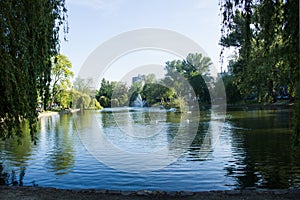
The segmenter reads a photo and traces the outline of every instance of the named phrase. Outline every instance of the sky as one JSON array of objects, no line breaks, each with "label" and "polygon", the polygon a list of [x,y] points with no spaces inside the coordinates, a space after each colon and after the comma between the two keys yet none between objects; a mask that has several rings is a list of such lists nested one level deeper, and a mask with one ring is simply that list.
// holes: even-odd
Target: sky
[{"label": "sky", "polygon": [[[221,47],[218,44],[220,37],[220,28],[221,20],[219,14],[218,0],[208,1],[210,0],[144,0],[66,0],[68,15],[69,32],[67,35],[68,42],[61,41],[61,53],[67,56],[73,64],[73,72],[77,75],[84,62],[93,51],[100,45],[113,37],[128,31],[145,28],[158,28],[171,30],[182,34],[191,39],[200,45],[212,60],[216,68],[220,71],[219,56]],[[110,68],[102,75],[109,80],[119,80],[128,72],[135,71],[134,66],[144,66],[150,64],[158,64],[163,65],[166,61],[177,59],[177,56],[163,52],[147,51],[142,52],[138,52],[125,55],[111,64]]]}]

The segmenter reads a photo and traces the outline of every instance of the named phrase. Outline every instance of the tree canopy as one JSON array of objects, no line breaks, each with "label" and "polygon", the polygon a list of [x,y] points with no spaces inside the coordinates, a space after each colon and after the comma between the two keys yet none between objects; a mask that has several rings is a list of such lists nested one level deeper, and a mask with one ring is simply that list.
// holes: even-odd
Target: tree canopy
[{"label": "tree canopy", "polygon": [[70,98],[68,94],[71,86],[72,85],[71,80],[71,79],[74,75],[75,74],[71,71],[72,65],[72,64],[68,58],[64,55],[61,54],[54,56],[52,60],[53,64],[51,72],[51,101],[50,106],[52,106],[54,102],[59,102],[64,107],[68,107],[70,103]]},{"label": "tree canopy", "polygon": [[41,98],[45,106],[50,96],[49,87],[51,80],[51,58],[59,52],[59,36],[60,28],[64,23],[66,19],[65,0],[41,0],[37,1],[31,0],[1,0],[0,3],[0,63],[0,88],[1,92],[0,105],[0,138],[4,139],[14,135],[22,136],[21,125],[22,121],[28,120],[32,136],[34,132],[37,114],[36,111],[38,95]]},{"label": "tree canopy", "polygon": [[268,102],[272,103],[276,101],[276,93],[282,87],[287,87],[291,100],[295,102],[295,119],[294,121],[296,137],[300,143],[300,119],[299,115],[300,111],[299,99],[300,93],[300,84],[299,80],[300,76],[299,61],[299,0],[220,0],[219,2],[222,19],[222,36],[220,42],[223,47],[221,54],[222,57],[224,49],[231,47],[235,49],[237,56],[231,62],[231,71],[235,77],[235,82],[244,98],[255,92],[259,102]]},{"label": "tree canopy", "polygon": [[188,91],[188,88],[185,88],[187,84],[183,84],[181,81],[177,81],[178,76],[182,76],[186,78],[186,79],[192,87],[197,97],[201,102],[206,104],[210,102],[210,97],[208,85],[212,78],[210,75],[210,67],[212,64],[211,59],[202,55],[201,53],[189,53],[185,59],[181,60],[175,60],[166,62],[166,67],[167,72],[165,82],[173,82],[172,84],[176,89],[178,96],[181,96]]},{"label": "tree canopy", "polygon": [[222,20],[222,36],[220,42],[224,48],[233,47],[238,55],[231,64],[231,69],[236,78],[236,82],[243,95],[247,96],[256,91],[259,102],[267,101],[272,102],[276,101],[275,95],[274,91],[278,91],[280,87],[287,86],[292,99],[296,97],[296,87],[299,82],[299,0],[289,0],[285,1],[281,0],[260,0],[256,1],[250,0],[220,0]]}]

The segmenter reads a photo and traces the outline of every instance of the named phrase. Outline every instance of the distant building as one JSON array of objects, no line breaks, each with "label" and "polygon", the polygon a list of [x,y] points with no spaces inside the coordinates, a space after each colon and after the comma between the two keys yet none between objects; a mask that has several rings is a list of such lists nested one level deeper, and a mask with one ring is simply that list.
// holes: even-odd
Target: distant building
[{"label": "distant building", "polygon": [[133,77],[132,78],[132,83],[134,83],[138,81],[144,81],[145,79],[145,75],[138,74],[140,75]]}]

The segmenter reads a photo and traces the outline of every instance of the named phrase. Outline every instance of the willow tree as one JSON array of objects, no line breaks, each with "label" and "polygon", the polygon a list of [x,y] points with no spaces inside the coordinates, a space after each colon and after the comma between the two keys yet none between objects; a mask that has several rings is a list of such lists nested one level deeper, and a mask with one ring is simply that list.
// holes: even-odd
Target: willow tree
[{"label": "willow tree", "polygon": [[51,68],[51,57],[57,54],[59,50],[59,37],[60,27],[64,27],[65,32],[67,31],[65,26],[66,10],[64,0],[1,0],[0,3],[0,64],[0,88],[1,92],[0,105],[0,138],[4,139],[16,135],[21,137],[22,133],[21,125],[24,121],[28,121],[32,136],[34,136],[37,115],[36,110],[38,97],[42,98],[45,107],[49,97],[49,91]]},{"label": "willow tree", "polygon": [[[299,80],[300,76],[299,63],[299,0],[219,0],[220,8],[222,19],[222,30],[221,45],[225,48],[234,47],[238,55],[233,66],[233,72],[236,77],[236,82],[242,93],[246,96],[251,92],[257,92],[259,101],[267,101],[272,102],[276,101],[274,91],[279,89],[280,86],[288,86],[290,96],[292,100],[296,100],[296,105],[299,104],[299,93],[296,92],[300,84]],[[296,117],[295,122],[296,126],[295,131],[300,140],[300,128],[296,125],[300,123],[300,117]],[[295,116],[299,116],[299,106],[295,106]]]}]

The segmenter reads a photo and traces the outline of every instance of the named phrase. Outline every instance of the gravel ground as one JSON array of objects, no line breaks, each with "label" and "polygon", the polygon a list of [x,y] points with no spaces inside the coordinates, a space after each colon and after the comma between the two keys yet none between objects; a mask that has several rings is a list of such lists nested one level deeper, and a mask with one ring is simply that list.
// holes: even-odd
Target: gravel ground
[{"label": "gravel ground", "polygon": [[67,190],[50,188],[32,187],[14,187],[0,186],[0,200],[8,200],[12,199],[21,200],[50,200],[54,199],[67,200],[127,200],[146,200],[151,199],[168,200],[172,199],[185,200],[214,200],[225,199],[232,200],[243,199],[248,200],[252,199],[259,200],[272,200],[295,199],[300,199],[300,189],[286,190],[241,190],[223,191],[191,192],[174,192],[152,191],[142,191],[132,192],[118,191],[96,190]]}]

